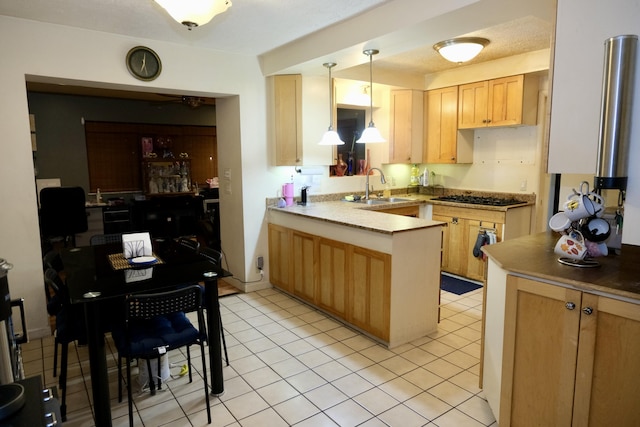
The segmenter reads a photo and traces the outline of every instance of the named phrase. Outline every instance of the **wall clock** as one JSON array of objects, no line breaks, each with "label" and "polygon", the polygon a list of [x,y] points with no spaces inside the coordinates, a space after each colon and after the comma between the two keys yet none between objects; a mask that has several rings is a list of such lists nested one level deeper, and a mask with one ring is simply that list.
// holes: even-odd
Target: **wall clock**
[{"label": "wall clock", "polygon": [[155,79],[161,74],[162,65],[159,56],[150,48],[142,46],[136,46],[127,53],[126,60],[126,64],[129,71],[135,78],[145,81],[150,81]]}]

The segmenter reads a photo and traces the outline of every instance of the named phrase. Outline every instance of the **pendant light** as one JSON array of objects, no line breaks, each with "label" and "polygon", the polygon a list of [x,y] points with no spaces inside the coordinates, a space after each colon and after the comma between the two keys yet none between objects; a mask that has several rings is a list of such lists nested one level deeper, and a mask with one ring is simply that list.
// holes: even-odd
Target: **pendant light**
[{"label": "pendant light", "polygon": [[331,70],[337,63],[329,62],[322,65],[329,69],[329,107],[330,115],[329,113],[330,122],[328,128],[328,130],[324,133],[319,145],[344,145],[344,141],[341,140],[337,132],[333,130],[333,94],[332,87]]},{"label": "pendant light", "polygon": [[372,61],[373,55],[379,54],[379,51],[375,49],[369,49],[362,52],[369,57],[370,73],[370,86],[371,90],[370,97],[370,121],[368,127],[364,129],[362,133],[360,138],[355,143],[381,143],[386,142],[384,138],[381,135],[379,131],[375,126],[373,120],[373,104]]}]

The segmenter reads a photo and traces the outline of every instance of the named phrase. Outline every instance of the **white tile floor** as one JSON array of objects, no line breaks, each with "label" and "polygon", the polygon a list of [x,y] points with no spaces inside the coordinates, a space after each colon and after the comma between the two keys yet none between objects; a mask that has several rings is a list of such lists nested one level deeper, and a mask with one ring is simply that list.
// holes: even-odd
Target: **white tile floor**
[{"label": "white tile floor", "polygon": [[[402,426],[465,427],[497,425],[478,384],[480,344],[482,288],[460,296],[443,291],[439,332],[391,350],[274,288],[251,293],[226,296],[221,299],[223,321],[231,365],[224,368],[225,392],[220,398],[212,397],[212,426],[368,426]],[[195,372],[201,366],[198,348],[194,346],[191,351],[194,362],[194,382],[189,384],[186,376],[168,380],[165,389],[152,397],[148,393],[134,394],[135,426],[206,426],[206,415],[201,376]],[[70,352],[66,427],[94,426],[90,402],[90,381],[86,347],[71,347]],[[41,375],[47,385],[55,385],[56,379],[52,377],[53,339],[46,338],[23,346],[26,376]],[[113,353],[108,356],[114,426],[128,426],[126,395],[122,403],[117,403],[117,369],[114,346],[108,341]],[[186,357],[179,351],[172,351],[170,357],[172,374],[177,374]]]}]

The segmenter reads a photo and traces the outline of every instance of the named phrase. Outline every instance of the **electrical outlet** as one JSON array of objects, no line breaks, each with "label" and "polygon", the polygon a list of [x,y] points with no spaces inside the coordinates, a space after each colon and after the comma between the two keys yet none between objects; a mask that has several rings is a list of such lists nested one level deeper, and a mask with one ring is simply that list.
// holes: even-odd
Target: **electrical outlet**
[{"label": "electrical outlet", "polygon": [[262,256],[258,256],[256,260],[256,266],[259,270],[263,270],[264,265],[264,261]]}]

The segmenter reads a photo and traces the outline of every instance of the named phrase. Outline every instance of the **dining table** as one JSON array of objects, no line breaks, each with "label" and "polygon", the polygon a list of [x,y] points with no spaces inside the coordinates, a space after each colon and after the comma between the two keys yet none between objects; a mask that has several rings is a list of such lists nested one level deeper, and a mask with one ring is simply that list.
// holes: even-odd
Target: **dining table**
[{"label": "dining table", "polygon": [[195,251],[185,249],[172,239],[155,239],[153,243],[153,259],[142,263],[135,263],[124,258],[122,244],[110,244],[62,249],[61,254],[71,304],[83,305],[85,315],[95,422],[96,427],[112,426],[105,336],[113,327],[124,319],[124,300],[127,295],[160,292],[183,285],[197,283],[204,284],[204,298],[208,336],[211,394],[220,396],[224,391],[222,356],[220,310],[218,296],[217,279],[232,274]]}]

